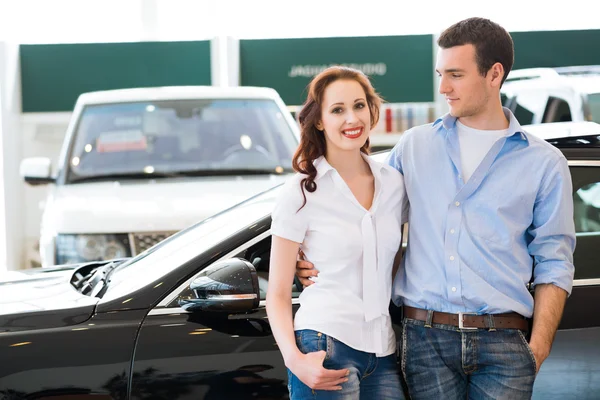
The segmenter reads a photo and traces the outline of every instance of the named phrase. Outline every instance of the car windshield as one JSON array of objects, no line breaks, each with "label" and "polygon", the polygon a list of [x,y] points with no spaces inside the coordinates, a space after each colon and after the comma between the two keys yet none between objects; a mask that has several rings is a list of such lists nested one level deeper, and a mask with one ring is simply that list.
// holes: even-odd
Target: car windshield
[{"label": "car windshield", "polygon": [[111,179],[118,177],[142,179],[186,175],[223,175],[245,173],[280,173],[291,170],[291,160],[297,144],[297,139],[291,127],[275,101],[267,99],[201,99],[197,100],[176,100],[94,105],[85,107],[75,133],[75,138],[70,151],[67,183],[97,179]]},{"label": "car windshield", "polygon": [[600,123],[600,93],[594,93],[588,95],[588,101],[591,117],[592,122]]}]

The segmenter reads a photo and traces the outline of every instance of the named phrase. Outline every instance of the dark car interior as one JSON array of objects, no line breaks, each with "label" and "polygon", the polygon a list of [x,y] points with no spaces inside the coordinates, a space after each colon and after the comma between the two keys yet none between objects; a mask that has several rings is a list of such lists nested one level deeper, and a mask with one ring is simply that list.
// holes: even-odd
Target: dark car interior
[{"label": "dark car interior", "polygon": [[[268,284],[270,260],[271,242],[271,237],[269,236],[247,249],[241,257],[251,262],[254,266],[256,268],[259,280],[260,296],[260,300],[265,300]],[[302,286],[296,277],[292,285],[292,297],[295,298],[299,296],[302,290]]]}]

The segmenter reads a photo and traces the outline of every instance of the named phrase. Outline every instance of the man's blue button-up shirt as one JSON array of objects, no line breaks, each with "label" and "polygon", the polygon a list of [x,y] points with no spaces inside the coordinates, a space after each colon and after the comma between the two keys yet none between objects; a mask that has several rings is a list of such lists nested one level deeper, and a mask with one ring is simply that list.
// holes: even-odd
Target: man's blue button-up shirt
[{"label": "man's blue button-up shirt", "polygon": [[572,184],[567,161],[561,152],[543,140],[525,132],[509,110],[505,109],[505,115],[510,121],[507,135],[497,140],[467,182],[462,181],[459,143],[456,127],[456,118],[448,114],[431,125],[420,126],[407,131],[391,152],[388,163],[403,173],[410,204],[408,246],[402,265],[396,277],[392,296],[394,303],[446,312],[500,313],[514,311],[531,318],[533,312],[533,299],[527,288],[533,272],[534,284],[553,284],[570,293],[574,274],[573,253],[575,246],[575,232],[573,218]]}]

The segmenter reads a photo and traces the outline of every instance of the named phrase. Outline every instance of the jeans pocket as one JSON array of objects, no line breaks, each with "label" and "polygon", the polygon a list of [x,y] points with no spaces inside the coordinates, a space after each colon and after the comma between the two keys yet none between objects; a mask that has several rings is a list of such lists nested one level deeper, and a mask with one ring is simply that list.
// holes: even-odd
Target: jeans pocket
[{"label": "jeans pocket", "polygon": [[527,340],[522,332],[523,331],[517,330],[519,336],[525,348],[528,353],[532,363],[533,369],[535,375],[537,372],[537,362],[535,358],[534,354]]},{"label": "jeans pocket", "polygon": [[298,348],[302,353],[306,353],[305,349],[304,351],[303,341],[303,337],[302,332],[304,331],[295,331],[295,338],[296,344]]},{"label": "jeans pocket", "polygon": [[313,352],[322,351],[326,351],[326,359],[328,359],[330,355],[330,347],[329,343],[331,340],[328,336],[320,332],[315,331],[311,330],[302,330],[297,332],[296,333],[296,340],[298,347],[301,352],[305,354]]}]

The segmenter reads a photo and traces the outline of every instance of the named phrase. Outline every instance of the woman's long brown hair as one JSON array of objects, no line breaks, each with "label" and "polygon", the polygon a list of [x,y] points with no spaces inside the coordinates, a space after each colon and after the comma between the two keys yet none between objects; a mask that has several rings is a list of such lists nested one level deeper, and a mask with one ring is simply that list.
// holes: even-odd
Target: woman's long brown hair
[{"label": "woman's long brown hair", "polygon": [[[317,125],[322,118],[321,109],[325,89],[332,83],[338,80],[352,80],[358,82],[362,87],[365,93],[370,115],[371,129],[378,123],[382,99],[375,91],[368,77],[362,72],[353,68],[334,66],[326,69],[313,78],[309,85],[307,98],[298,116],[301,132],[300,143],[293,157],[292,164],[295,171],[307,175],[300,183],[304,199],[301,209],[306,205],[306,197],[305,190],[311,193],[318,189],[315,180],[317,172],[313,162],[318,158],[326,154],[326,143],[324,133],[317,129]],[[361,148],[361,152],[368,154],[370,145],[369,138]]]}]

